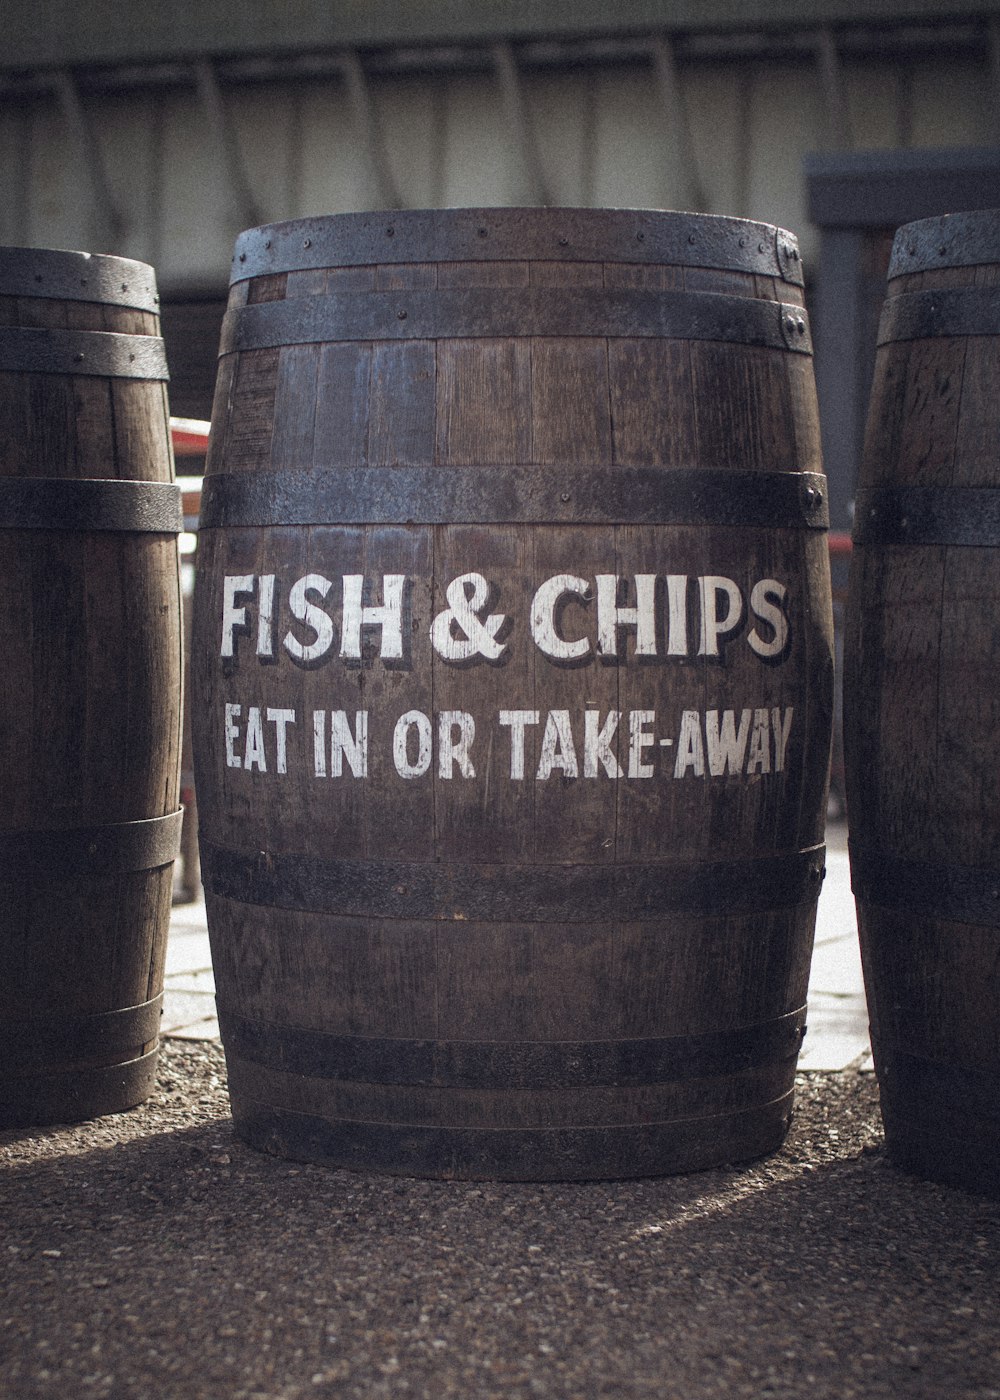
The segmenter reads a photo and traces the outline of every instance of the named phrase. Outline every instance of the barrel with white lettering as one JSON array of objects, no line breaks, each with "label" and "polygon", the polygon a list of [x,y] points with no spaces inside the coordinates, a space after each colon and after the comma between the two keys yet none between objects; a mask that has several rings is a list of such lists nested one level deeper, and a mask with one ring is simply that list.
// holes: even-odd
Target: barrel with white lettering
[{"label": "barrel with white lettering", "polygon": [[180,610],[177,537],[182,517],[169,440],[165,360],[153,269],[128,259],[49,250],[3,248],[0,255],[0,653],[2,803],[0,810],[0,1128],[73,1121],[130,1108],[148,1097],[155,1079],[173,862],[179,836]]},{"label": "barrel with white lettering", "polygon": [[917,1174],[1000,1197],[1000,985],[1000,802],[996,793],[1000,761],[1000,629],[1000,410],[1000,210],[921,220],[899,230],[892,251],[857,500],[845,654],[845,731],[852,865],[875,1057],[888,1150],[895,1163]]},{"label": "barrel with white lettering", "polygon": [[779,1146],[788,1126],[820,880],[833,676],[826,519],[808,327],[795,240],[766,224],[652,211],[463,210],[338,216],[253,229],[239,238],[224,329],[202,512],[193,642],[195,756],[210,934],[236,1130],[248,1142],[281,1155],[397,1174],[518,1179],[621,1177],[682,1171],[757,1157]]}]

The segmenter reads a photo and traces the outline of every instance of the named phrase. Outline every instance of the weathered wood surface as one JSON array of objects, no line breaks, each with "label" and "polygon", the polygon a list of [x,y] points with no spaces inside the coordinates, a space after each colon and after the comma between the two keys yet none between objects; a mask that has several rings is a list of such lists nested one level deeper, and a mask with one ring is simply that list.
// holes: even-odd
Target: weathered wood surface
[{"label": "weathered wood surface", "polygon": [[[854,550],[845,649],[845,733],[852,861],[875,1055],[889,1150],[898,1163],[925,1176],[1000,1195],[1000,1114],[996,1089],[1000,1060],[1000,827],[996,777],[1000,760],[1000,692],[995,684],[1000,658],[998,538],[990,523],[988,492],[1000,487],[1000,319],[993,334],[934,334],[886,339],[878,350],[859,493],[877,511],[887,488],[901,488],[901,514],[932,490],[981,537],[977,543],[949,543],[946,532],[925,526],[920,537],[883,543],[874,524]],[[898,231],[884,316],[911,294],[969,289],[982,310],[1000,287],[1000,216],[996,212],[922,221]]]},{"label": "weathered wood surface", "polygon": [[[180,730],[180,602],[176,532],[11,528],[11,514],[0,509],[0,647],[5,661],[0,671],[0,770],[4,774],[0,822],[0,1124],[6,1126],[80,1119],[132,1106],[149,1095],[154,1076],[171,887],[172,816],[178,809]],[[53,508],[69,481],[172,482],[166,383],[114,374],[18,371],[15,335],[0,371],[0,497],[13,478],[51,480]],[[159,335],[150,268],[120,260],[42,251],[0,250],[0,328],[121,333],[145,349]],[[56,294],[67,279],[93,278],[95,301]],[[134,276],[143,285],[132,306],[120,283]],[[161,818],[165,827],[119,827]],[[19,295],[12,266],[26,270]]]},{"label": "weathered wood surface", "polygon": [[[359,266],[347,223],[307,220],[295,234],[336,243],[343,266],[235,270],[229,310],[301,299],[305,326],[316,298],[400,292],[394,339],[321,341],[222,354],[205,493],[219,475],[354,469],[487,471],[481,517],[417,524],[402,501],[391,523],[259,523],[226,528],[203,516],[194,622],[195,754],[210,931],[237,1130],[254,1143],[290,1155],[401,1173],[498,1177],[590,1177],[684,1170],[761,1154],[779,1144],[788,1123],[820,875],[832,695],[832,633],[825,534],[794,513],[780,526],[615,518],[574,522],[570,472],[721,472],[728,493],[754,473],[821,472],[811,357],[799,348],[806,321],[778,346],[644,335],[406,335],[406,292],[468,291],[482,316],[509,291],[693,292],[714,310],[721,296],[759,302],[771,330],[802,304],[799,282],[697,263],[693,238],[719,232],[712,219],[682,224],[692,266],[639,262],[617,216],[568,214],[565,241],[554,210],[523,215],[526,247],[550,229],[553,257],[518,255],[514,234],[496,258],[451,260],[426,248],[407,263],[408,216],[394,216],[385,260]],[[491,506],[522,468],[549,482],[566,519],[499,519]],[[345,621],[356,576],[364,580],[363,607],[385,606],[390,576],[403,576],[398,656],[387,655],[386,627]],[[742,267],[759,226],[727,223],[734,260]],[[303,621],[306,600],[326,614],[327,638]],[[293,592],[310,573],[324,579],[325,596]],[[720,628],[704,627],[703,591]]]}]

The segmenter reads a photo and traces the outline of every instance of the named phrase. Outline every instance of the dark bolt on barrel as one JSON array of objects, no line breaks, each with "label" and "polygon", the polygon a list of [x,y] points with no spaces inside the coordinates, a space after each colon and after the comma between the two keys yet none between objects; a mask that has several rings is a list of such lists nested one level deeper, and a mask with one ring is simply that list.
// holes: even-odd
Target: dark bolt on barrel
[{"label": "dark bolt on barrel", "polygon": [[891,257],[857,499],[845,642],[845,746],[852,866],[875,1056],[889,1154],[899,1166],[925,1177],[1000,1196],[1000,799],[996,778],[1000,768],[1000,408],[1000,210],[922,220],[898,230]]},{"label": "dark bolt on barrel", "polygon": [[169,436],[165,362],[153,269],[128,259],[49,250],[1,248],[0,264],[0,656],[2,802],[0,810],[0,1128],[76,1121],[133,1107],[149,1096],[155,1077],[173,863],[179,835],[180,611],[177,535],[182,522]]},{"label": "dark bolt on barrel", "polygon": [[758,1157],[778,1147],[788,1127],[820,879],[833,678],[826,517],[809,334],[795,240],[770,225],[646,211],[463,210],[339,216],[253,229],[239,237],[222,343],[203,505],[193,631],[194,743],[209,924],[235,1126],[244,1140],[277,1154],[365,1170],[444,1177],[530,1179],[621,1177],[691,1170]]}]

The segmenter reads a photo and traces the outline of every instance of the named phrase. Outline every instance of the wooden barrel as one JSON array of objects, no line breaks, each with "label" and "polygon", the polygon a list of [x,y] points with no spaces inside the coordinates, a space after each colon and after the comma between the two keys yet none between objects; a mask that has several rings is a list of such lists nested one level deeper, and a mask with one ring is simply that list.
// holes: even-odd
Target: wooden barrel
[{"label": "wooden barrel", "polygon": [[202,511],[193,639],[194,730],[203,871],[234,1118],[241,1137],[277,1154],[399,1174],[520,1179],[618,1177],[679,1171],[756,1157],[780,1144],[789,1120],[818,888],[830,733],[832,658],[826,519],[808,328],[795,240],[769,225],[664,212],[475,210],[329,217],[256,229],[239,238],[224,330]]},{"label": "wooden barrel", "polygon": [[152,269],[131,259],[9,247],[0,251],[0,650],[2,802],[0,806],[0,1127],[73,1121],[134,1106],[149,1095],[155,1071],[173,862],[179,830],[180,649],[177,535],[181,521],[168,432],[165,359]]},{"label": "wooden barrel", "polygon": [[918,221],[899,230],[892,251],[857,499],[845,647],[845,730],[852,871],[887,1145],[893,1161],[921,1175],[1000,1195],[1000,794],[1000,703],[997,680],[1000,669],[1000,408],[1000,210]]}]

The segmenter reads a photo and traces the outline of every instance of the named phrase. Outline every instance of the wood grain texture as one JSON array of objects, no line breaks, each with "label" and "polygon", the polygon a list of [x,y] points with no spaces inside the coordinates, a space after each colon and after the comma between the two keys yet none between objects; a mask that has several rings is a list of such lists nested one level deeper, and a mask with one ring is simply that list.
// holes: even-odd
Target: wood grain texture
[{"label": "wood grain texture", "polygon": [[[80,871],[66,866],[61,855],[62,834],[167,816],[178,809],[181,683],[180,596],[176,537],[159,533],[0,529],[0,576],[5,600],[0,619],[4,665],[0,674],[0,762],[4,776],[4,801],[0,817],[0,898],[4,907],[4,934],[0,944],[0,1125],[76,1120],[130,1107],[151,1092],[156,1056],[155,1028],[130,1044],[110,1029],[133,1009],[161,996],[172,881],[171,863],[118,874],[99,865]],[[161,382],[8,371],[0,376],[0,489],[5,478],[173,480],[166,388]],[[142,336],[159,334],[157,316],[123,307],[28,296],[0,298],[0,322],[7,326],[106,331]],[[46,874],[33,873],[3,853],[26,839],[51,852]],[[69,255],[39,253],[40,264]]]},{"label": "wood grain texture", "polygon": [[[845,743],[851,835],[864,966],[889,1152],[897,1163],[919,1174],[1000,1197],[1000,1130],[994,1089],[1000,1062],[1000,925],[979,922],[1000,883],[1000,840],[995,776],[1000,758],[1000,711],[996,683],[1000,641],[996,621],[1000,604],[995,545],[879,544],[876,538],[856,548],[852,562],[845,647]],[[956,336],[885,342],[878,351],[859,488],[946,489],[974,521],[979,516],[976,489],[1000,487],[1000,419],[995,398],[1000,336]],[[1000,226],[995,213],[969,217],[992,222],[992,264],[930,267],[889,281],[888,298],[955,287],[995,287],[1000,269]],[[942,895],[938,909],[913,894],[919,876]],[[982,892],[974,907],[948,891],[958,884]],[[895,861],[891,878],[876,879],[872,872]]]},{"label": "wood grain texture", "polygon": [[[608,520],[604,523],[407,522],[203,529],[194,617],[195,751],[213,953],[238,1132],[268,1150],[366,1169],[446,1176],[583,1177],[656,1173],[745,1159],[776,1147],[785,1132],[802,1023],[818,881],[788,905],[764,885],[734,908],[703,882],[711,912],[616,905],[608,917],[583,904],[488,919],[445,901],[433,918],[407,911],[408,881],[446,869],[502,899],[532,878],[629,880],[721,862],[781,859],[821,847],[832,705],[832,628],[824,535],[804,529]],[[314,466],[379,468],[389,500],[396,467],[488,468],[483,491],[505,492],[505,467],[525,468],[558,493],[566,470],[719,468],[733,474],[819,470],[819,442],[810,357],[782,349],[626,335],[441,337],[340,343],[223,355],[209,474]],[[373,265],[345,246],[345,266],[288,272],[287,298],[412,289],[504,293],[538,288],[676,290],[798,302],[797,289],[739,268],[692,267],[598,255],[603,215],[596,211],[580,259],[538,256],[512,242],[494,260],[404,259],[405,226],[394,232],[391,263]],[[354,860],[379,897],[349,913],[323,885]],[[392,577],[402,576],[399,651],[386,655],[385,598]],[[231,306],[280,294],[282,272],[235,283]],[[264,900],[244,858],[297,873]],[[213,850],[236,860],[235,886],[213,888]],[[351,595],[366,610],[359,656],[349,646]],[[286,710],[284,772],[277,772],[280,712]]]}]

